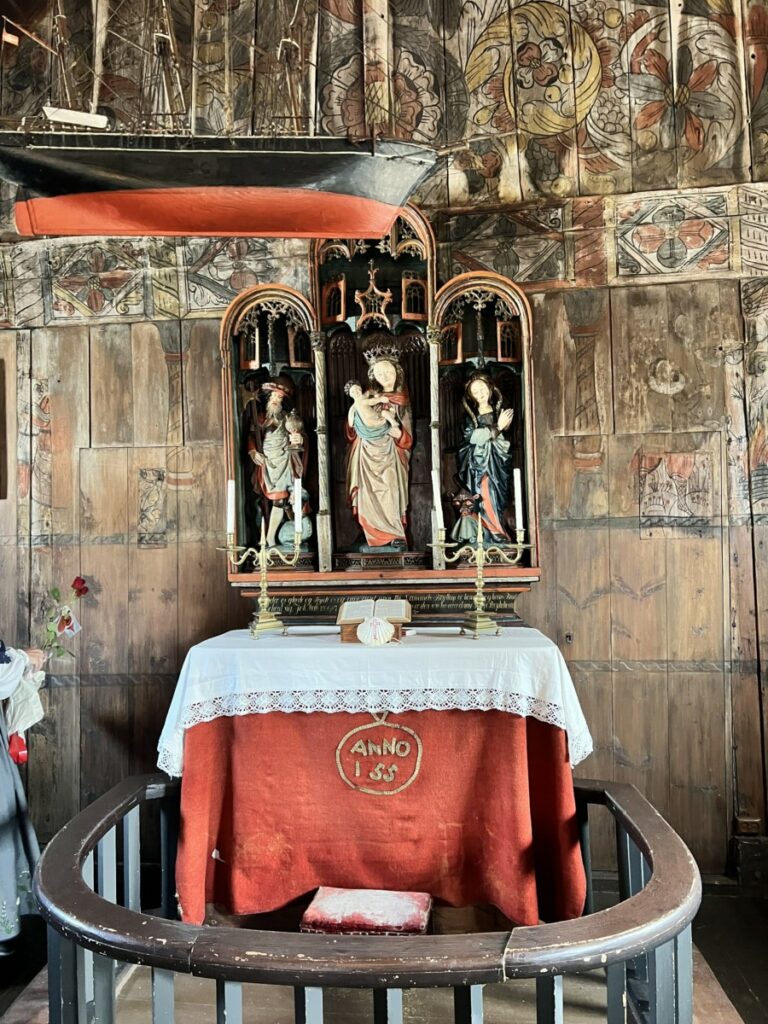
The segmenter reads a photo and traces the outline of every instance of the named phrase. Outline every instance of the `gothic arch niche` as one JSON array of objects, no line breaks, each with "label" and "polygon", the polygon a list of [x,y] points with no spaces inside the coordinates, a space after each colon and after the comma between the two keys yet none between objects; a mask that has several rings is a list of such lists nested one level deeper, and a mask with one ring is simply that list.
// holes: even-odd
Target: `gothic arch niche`
[{"label": "gothic arch niche", "polygon": [[[326,346],[333,566],[336,571],[430,567],[432,561],[431,480],[433,411],[431,404],[433,361],[427,336],[434,285],[434,238],[428,223],[418,211],[409,207],[397,218],[388,236],[368,239],[317,239],[312,246],[313,284],[327,336]],[[363,402],[383,396],[379,407],[368,407],[363,419],[354,396],[359,385]],[[402,432],[392,446],[383,417],[394,417],[393,430]],[[380,473],[380,495],[373,498],[373,473]]]},{"label": "gothic arch niche", "polygon": [[220,344],[223,373],[227,478],[236,482],[236,542],[247,547],[258,546],[263,522],[270,545],[290,547],[293,543],[292,500],[294,481],[300,479],[304,511],[302,552],[298,566],[308,570],[318,565],[322,546],[316,534],[316,515],[325,505],[328,490],[321,484],[321,461],[318,450],[318,372],[312,347],[317,341],[315,312],[304,296],[282,284],[264,284],[249,289],[233,300],[222,321]]},{"label": "gothic arch niche", "polygon": [[[530,349],[531,313],[525,294],[510,280],[494,273],[478,271],[460,275],[447,282],[434,297],[434,337],[439,350],[438,367],[440,442],[440,481],[447,536],[457,540],[476,532],[476,519],[462,522],[462,516],[479,507],[487,539],[511,544],[521,525],[525,533],[525,542],[531,544],[519,564],[538,573],[538,527]],[[490,431],[483,448],[485,476],[471,466],[478,466],[480,447],[472,444],[484,424]],[[488,413],[482,418],[473,394],[482,392],[484,382],[489,387]],[[499,418],[504,410],[513,410],[511,424]],[[478,493],[482,496],[472,504],[469,499]],[[519,488],[516,495],[515,476],[519,473]]]}]

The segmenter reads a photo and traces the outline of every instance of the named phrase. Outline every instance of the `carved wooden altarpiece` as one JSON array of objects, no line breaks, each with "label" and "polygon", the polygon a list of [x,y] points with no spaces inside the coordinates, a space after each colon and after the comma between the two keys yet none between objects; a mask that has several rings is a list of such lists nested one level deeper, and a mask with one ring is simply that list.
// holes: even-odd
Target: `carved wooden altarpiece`
[{"label": "carved wooden altarpiece", "polygon": [[[270,570],[270,591],[288,618],[333,620],[339,601],[353,595],[407,596],[421,620],[452,621],[467,607],[475,570],[464,563],[447,565],[438,543],[442,522],[448,542],[476,534],[479,514],[487,542],[514,547],[522,523],[526,547],[517,565],[490,564],[486,569],[488,608],[514,619],[514,597],[540,578],[530,349],[531,313],[523,292],[511,281],[491,271],[462,274],[436,287],[434,236],[424,215],[409,206],[383,239],[318,239],[311,244],[311,293],[308,297],[280,283],[254,286],[237,296],[223,317],[221,334],[227,479],[236,481],[236,544],[258,547],[263,520],[272,544],[288,548],[293,542],[292,487],[301,479],[303,521],[301,554],[295,566]],[[253,597],[254,565],[229,570],[230,582]]]}]

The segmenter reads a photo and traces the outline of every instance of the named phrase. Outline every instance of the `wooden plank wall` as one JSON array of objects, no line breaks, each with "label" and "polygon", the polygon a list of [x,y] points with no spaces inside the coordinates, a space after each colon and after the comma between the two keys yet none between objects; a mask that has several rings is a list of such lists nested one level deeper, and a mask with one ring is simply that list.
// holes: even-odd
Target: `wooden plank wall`
[{"label": "wooden plank wall", "polygon": [[246,623],[251,611],[227,586],[224,555],[215,549],[224,543],[222,428],[218,326],[221,312],[243,286],[275,279],[307,291],[307,242],[214,239],[65,240],[0,247],[2,322],[0,338],[0,637],[19,645],[41,642],[50,587],[65,588],[78,573],[86,577],[92,592],[77,607],[84,631],[68,645],[74,657],[54,660],[49,685],[43,694],[47,717],[31,734],[27,778],[33,817],[45,841],[79,809],[127,774],[154,769],[156,743],[182,659],[191,643]]},{"label": "wooden plank wall", "polygon": [[[32,812],[42,840],[50,838],[74,813],[128,774],[154,769],[156,744],[182,658],[192,642],[247,623],[249,607],[229,594],[224,557],[215,547],[224,543],[223,473],[217,321],[184,322],[190,342],[181,356],[182,325],[177,322],[56,326],[0,331],[0,353],[6,491],[0,498],[0,615],[3,637],[14,643],[40,642],[50,587],[65,589],[76,575],[86,576],[91,592],[77,604],[83,632],[67,645],[74,657],[55,659],[44,696],[46,719],[31,732],[27,779]],[[181,364],[181,387],[175,378]]]},{"label": "wooden plank wall", "polygon": [[[525,615],[562,645],[595,733],[596,748],[583,773],[635,782],[681,830],[706,870],[722,871],[732,832],[766,834],[764,712],[759,670],[768,660],[768,326],[768,63],[765,0],[709,5],[588,0],[510,6],[505,0],[391,4],[397,137],[446,147],[417,197],[437,228],[439,275],[490,268],[525,286],[533,302],[543,583],[520,603]],[[243,621],[248,612],[224,583],[221,434],[216,320],[238,291],[256,282],[281,281],[309,294],[306,244],[287,239],[76,239],[0,246],[0,419],[0,630],[21,644],[39,636],[47,590],[81,572],[92,582],[72,660],[59,660],[45,697],[50,715],[32,735],[29,781],[33,811],[44,840],[81,805],[129,771],[152,767],[153,747],[181,657],[191,643]],[[187,90],[199,131],[250,133],[262,129],[262,107],[283,92],[274,76],[274,27],[264,0],[210,9],[194,35],[191,5],[174,5]],[[359,21],[354,4],[321,3],[314,124],[321,134],[357,135],[361,122]],[[45,93],[48,71],[25,38],[0,71],[0,112],[29,114]],[[116,31],[107,46],[106,67],[137,89],[138,66]],[[74,56],[90,47],[88,16],[72,32]],[[12,237],[10,193],[3,191],[0,225]],[[599,829],[604,861],[610,856],[607,831]],[[36,28],[49,38],[49,14]],[[135,4],[121,6],[129,25]]]},{"label": "wooden plank wall", "polygon": [[[686,837],[705,871],[723,871],[731,833],[766,828],[759,663],[767,654],[768,551],[768,281],[709,275],[706,280],[626,282],[617,277],[594,284],[582,255],[594,228],[567,239],[580,280],[527,285],[532,302],[543,582],[519,603],[524,616],[560,643],[595,735],[595,752],[580,773],[634,782]],[[0,510],[0,608],[4,635],[22,643],[41,635],[47,591],[82,573],[92,591],[79,605],[84,632],[71,644],[74,658],[57,660],[46,698],[47,719],[32,732],[28,780],[34,817],[45,840],[79,808],[129,772],[152,769],[157,738],[181,660],[191,643],[246,622],[249,609],[227,588],[222,552],[224,517],[217,309],[203,316],[166,319],[80,318],[0,331],[6,464]],[[451,240],[450,225],[438,225],[449,264],[481,252],[496,221],[484,217],[484,232]],[[280,281],[295,270],[261,251],[267,274]],[[603,821],[596,829],[603,863],[610,863],[611,839]],[[609,230],[600,227],[599,246],[609,250]],[[26,280],[19,293],[26,303],[34,288]],[[56,294],[56,278],[37,286]]]},{"label": "wooden plank wall", "polygon": [[[749,331],[752,311],[743,309],[738,282],[709,280],[682,284],[655,284],[573,291],[551,290],[533,294],[544,580],[537,591],[519,602],[524,615],[555,638],[569,663],[595,738],[595,753],[578,769],[580,774],[635,783],[686,839],[704,871],[724,871],[729,834],[765,824],[757,625],[768,565],[758,552],[764,528],[744,492],[738,448],[755,449],[748,427],[750,371],[745,395],[745,322]],[[610,836],[604,827],[598,828],[602,862],[611,862]],[[590,403],[594,409],[589,432],[577,432],[579,418]],[[586,365],[578,347],[591,346]]]}]

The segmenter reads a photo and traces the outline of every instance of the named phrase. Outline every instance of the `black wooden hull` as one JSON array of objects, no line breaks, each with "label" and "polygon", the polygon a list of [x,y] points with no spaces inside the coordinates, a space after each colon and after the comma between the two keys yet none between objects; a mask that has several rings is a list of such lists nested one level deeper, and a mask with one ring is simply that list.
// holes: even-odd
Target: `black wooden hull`
[{"label": "black wooden hull", "polygon": [[435,161],[434,150],[412,144],[386,141],[358,144],[330,137],[242,138],[232,139],[173,136],[129,136],[76,133],[30,133],[0,132],[0,176],[19,185],[21,191],[16,204],[17,229],[23,236],[66,235],[250,235],[266,237],[376,237],[387,233],[398,213]]}]

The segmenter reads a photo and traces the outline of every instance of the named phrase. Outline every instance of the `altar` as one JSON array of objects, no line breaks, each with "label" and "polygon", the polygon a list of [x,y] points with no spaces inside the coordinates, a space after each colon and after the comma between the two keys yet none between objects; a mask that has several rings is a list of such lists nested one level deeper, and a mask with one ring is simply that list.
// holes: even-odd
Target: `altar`
[{"label": "altar", "polygon": [[237,915],[276,909],[322,885],[424,891],[454,906],[491,902],[517,924],[571,918],[581,914],[585,891],[570,768],[591,752],[591,738],[565,664],[557,647],[537,630],[519,626],[472,642],[453,629],[415,629],[399,643],[376,648],[340,644],[334,627],[292,627],[290,637],[268,636],[254,641],[246,631],[234,631],[198,644],[188,652],[159,743],[159,767],[182,778],[181,823],[176,879],[183,921],[202,923],[208,904],[222,905]]}]

